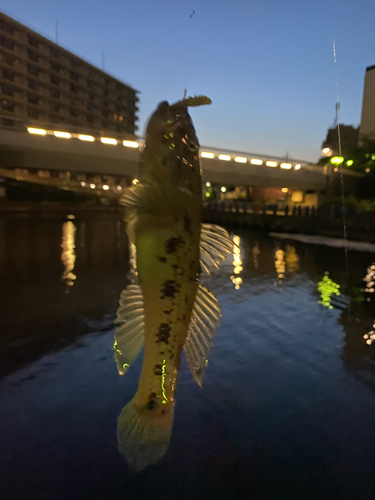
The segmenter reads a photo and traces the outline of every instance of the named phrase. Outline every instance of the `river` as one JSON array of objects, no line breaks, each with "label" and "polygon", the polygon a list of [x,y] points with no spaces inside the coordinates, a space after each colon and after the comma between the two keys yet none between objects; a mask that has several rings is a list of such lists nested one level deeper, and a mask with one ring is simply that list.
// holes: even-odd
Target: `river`
[{"label": "river", "polygon": [[202,391],[194,382],[183,357],[176,396],[175,422],[170,446],[164,460],[136,475],[128,468],[116,447],[116,420],[123,406],[135,394],[142,360],[138,358],[125,377],[118,377],[112,353],[113,323],[120,291],[126,286],[129,267],[127,242],[120,214],[70,214],[0,215],[0,429],[0,459],[2,490],[7,499],[153,499],[317,499],[375,499],[375,347],[368,335],[375,319],[374,294],[375,252],[345,249],[280,238],[243,229],[229,230],[239,246],[218,271],[202,281],[219,299],[222,309],[222,322],[211,353]]}]

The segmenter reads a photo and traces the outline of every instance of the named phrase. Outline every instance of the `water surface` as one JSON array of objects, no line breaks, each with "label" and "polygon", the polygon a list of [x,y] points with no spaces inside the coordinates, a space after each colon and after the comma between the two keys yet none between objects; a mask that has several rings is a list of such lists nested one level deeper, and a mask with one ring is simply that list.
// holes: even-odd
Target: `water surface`
[{"label": "water surface", "polygon": [[126,465],[116,449],[116,417],[136,390],[142,359],[138,359],[124,378],[118,376],[112,354],[113,322],[120,292],[127,282],[128,252],[121,217],[113,214],[80,215],[67,213],[62,215],[30,216],[11,215],[0,217],[0,360],[0,429],[0,462],[2,487],[7,499],[227,499],[373,499],[375,495],[375,348],[362,337],[371,330],[375,317],[371,266],[375,261],[375,253],[349,250],[347,265],[343,249],[278,238],[242,230],[230,231],[241,248],[227,259],[220,271],[203,281],[220,299],[223,318],[210,358],[202,391],[196,386],[183,359],[180,371],[174,429],[170,447],[164,459],[136,476]]}]

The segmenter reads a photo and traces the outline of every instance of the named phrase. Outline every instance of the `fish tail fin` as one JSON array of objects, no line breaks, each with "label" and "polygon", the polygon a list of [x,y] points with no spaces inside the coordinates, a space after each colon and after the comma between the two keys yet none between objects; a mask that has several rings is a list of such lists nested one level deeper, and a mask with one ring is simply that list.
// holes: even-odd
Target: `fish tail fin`
[{"label": "fish tail fin", "polygon": [[167,450],[169,443],[172,429],[174,412],[174,403],[168,403],[165,405],[157,404],[157,407],[152,409],[136,406],[135,397],[122,409],[117,421],[117,439],[118,449],[129,465],[139,472],[149,465],[157,463],[163,457]]}]

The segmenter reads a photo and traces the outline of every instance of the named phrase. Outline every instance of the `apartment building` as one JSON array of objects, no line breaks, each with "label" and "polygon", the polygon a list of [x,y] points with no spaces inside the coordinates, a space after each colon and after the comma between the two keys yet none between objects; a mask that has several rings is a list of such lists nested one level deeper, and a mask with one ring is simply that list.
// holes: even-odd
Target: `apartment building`
[{"label": "apartment building", "polygon": [[138,91],[101,70],[13,19],[0,12],[0,127],[19,129],[27,127],[58,128],[71,132],[80,131],[94,132],[104,135],[115,132],[122,136],[132,138],[137,132]]}]

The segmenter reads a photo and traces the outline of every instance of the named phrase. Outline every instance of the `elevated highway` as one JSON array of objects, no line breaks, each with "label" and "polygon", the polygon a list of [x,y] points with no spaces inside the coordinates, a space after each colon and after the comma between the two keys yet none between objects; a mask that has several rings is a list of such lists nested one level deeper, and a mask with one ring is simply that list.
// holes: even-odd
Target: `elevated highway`
[{"label": "elevated highway", "polygon": [[[97,132],[83,131],[68,132],[59,130],[26,128],[22,130],[0,129],[0,167],[4,175],[4,169],[32,170],[49,172],[53,175],[57,173],[69,173],[69,177],[75,178],[81,174],[89,176],[109,176],[131,180],[139,176],[139,153],[142,146],[142,138],[129,140],[113,135],[105,137]],[[234,186],[258,186],[278,188],[286,186],[292,190],[323,190],[326,184],[326,178],[322,168],[310,165],[305,161],[284,159],[272,156],[214,148],[203,146],[200,151],[204,182],[208,182]]]}]

